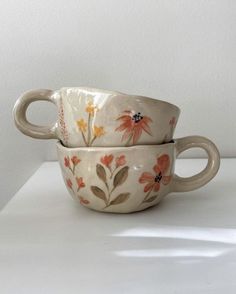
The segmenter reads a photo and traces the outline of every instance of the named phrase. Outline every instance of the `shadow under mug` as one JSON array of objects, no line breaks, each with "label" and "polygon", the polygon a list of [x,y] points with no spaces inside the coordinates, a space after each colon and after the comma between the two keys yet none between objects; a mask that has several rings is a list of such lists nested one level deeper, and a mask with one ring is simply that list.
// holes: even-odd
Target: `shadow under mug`
[{"label": "shadow under mug", "polygon": [[[43,139],[58,139],[67,147],[83,147],[96,146],[98,147],[143,145],[150,144],[161,144],[172,140],[176,124],[181,110],[176,106],[167,102],[142,96],[128,95],[117,92],[90,88],[74,87],[72,88],[63,88],[57,91],[47,90],[34,90],[24,93],[17,101],[14,107],[14,118],[17,128],[26,135],[34,138]],[[38,126],[29,122],[26,117],[27,108],[33,102],[39,100],[48,101],[54,103],[57,108],[58,117],[57,122],[51,126]]]},{"label": "shadow under mug", "polygon": [[[176,139],[171,143],[159,145],[103,148],[99,147],[83,148],[65,148],[61,143],[57,143],[58,158],[66,187],[73,198],[81,204],[91,209],[104,212],[127,213],[143,210],[151,206],[158,204],[168,193],[175,192],[185,192],[195,190],[206,184],[216,175],[220,165],[220,155],[215,145],[209,139],[198,136],[190,136],[184,138]],[[184,178],[179,176],[174,173],[176,159],[180,153],[188,149],[197,147],[204,149],[208,157],[208,162],[204,170],[193,176]]]}]

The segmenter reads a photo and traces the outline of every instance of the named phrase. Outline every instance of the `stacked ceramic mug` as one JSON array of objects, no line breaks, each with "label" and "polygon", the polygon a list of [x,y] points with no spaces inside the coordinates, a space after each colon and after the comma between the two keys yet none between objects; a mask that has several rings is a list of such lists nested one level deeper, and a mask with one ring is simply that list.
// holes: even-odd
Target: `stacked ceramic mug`
[{"label": "stacked ceramic mug", "polygon": [[[21,132],[34,138],[45,139],[58,139],[57,146],[58,158],[65,184],[72,197],[81,204],[92,209],[105,212],[127,213],[141,210],[159,203],[164,196],[171,192],[184,192],[196,189],[204,185],[212,179],[218,171],[220,160],[219,153],[216,147],[209,139],[198,136],[193,136],[177,139],[172,139],[180,112],[178,107],[167,102],[142,96],[128,95],[117,92],[86,88],[63,88],[57,91],[45,90],[34,90],[23,94],[18,100],[14,109],[14,116],[16,125]],[[174,169],[176,157],[185,150],[194,147],[199,147],[207,151],[208,163],[204,170],[194,176],[183,178],[176,175]],[[58,112],[58,121],[52,126],[36,126],[27,121],[26,112],[30,103],[38,100],[46,100],[55,104]]]}]

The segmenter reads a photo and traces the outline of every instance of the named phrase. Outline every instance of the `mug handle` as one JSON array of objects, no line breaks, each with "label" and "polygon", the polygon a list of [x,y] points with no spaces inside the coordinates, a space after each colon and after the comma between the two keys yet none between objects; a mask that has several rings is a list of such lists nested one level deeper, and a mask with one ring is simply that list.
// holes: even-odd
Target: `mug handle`
[{"label": "mug handle", "polygon": [[41,89],[37,90],[32,90],[24,93],[17,101],[14,107],[13,112],[15,124],[18,129],[23,133],[28,136],[35,138],[42,139],[52,139],[57,138],[56,129],[57,131],[57,123],[50,126],[38,126],[31,123],[27,120],[26,113],[29,106],[32,102],[37,101],[48,101],[56,104],[53,95],[54,91],[45,89]]},{"label": "mug handle", "polygon": [[194,190],[206,184],[217,174],[220,164],[220,155],[218,150],[214,143],[208,139],[204,137],[198,136],[190,136],[182,138],[175,140],[176,158],[181,153],[186,150],[192,148],[201,148],[205,150],[207,154],[208,158],[208,162],[206,167],[202,171],[195,175],[190,177],[181,177],[175,174],[174,175],[172,183],[172,192],[185,192]]}]

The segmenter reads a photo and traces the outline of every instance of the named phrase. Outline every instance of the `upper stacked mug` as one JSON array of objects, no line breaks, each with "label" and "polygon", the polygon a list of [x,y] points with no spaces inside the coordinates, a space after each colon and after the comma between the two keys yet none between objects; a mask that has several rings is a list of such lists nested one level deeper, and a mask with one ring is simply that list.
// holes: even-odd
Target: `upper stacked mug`
[{"label": "upper stacked mug", "polygon": [[[17,127],[25,134],[32,137],[42,139],[50,139],[57,138],[67,147],[87,147],[91,146],[98,147],[129,146],[135,145],[160,144],[168,142],[172,140],[176,124],[181,110],[176,106],[167,102],[142,96],[129,95],[118,92],[82,87],[69,87],[54,91],[41,89],[29,91],[23,94],[18,100],[14,108],[14,116]],[[42,100],[51,102],[55,104],[57,108],[58,118],[56,123],[51,126],[38,126],[29,122],[26,117],[26,111],[31,102]]]}]

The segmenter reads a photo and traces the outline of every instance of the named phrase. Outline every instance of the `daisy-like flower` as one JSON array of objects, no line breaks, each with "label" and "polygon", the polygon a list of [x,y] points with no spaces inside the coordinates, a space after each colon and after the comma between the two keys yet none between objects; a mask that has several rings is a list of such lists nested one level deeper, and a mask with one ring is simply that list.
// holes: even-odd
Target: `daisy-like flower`
[{"label": "daisy-like flower", "polygon": [[115,159],[116,163],[116,168],[122,166],[126,164],[126,162],[125,155],[123,155],[116,157],[116,161]]},{"label": "daisy-like flower", "polygon": [[157,158],[157,163],[153,168],[155,174],[153,174],[149,172],[144,172],[139,179],[139,183],[143,184],[144,183],[146,184],[144,188],[144,192],[155,191],[155,192],[159,191],[160,187],[161,184],[166,185],[170,182],[171,178],[171,175],[167,175],[167,172],[170,166],[170,162],[169,155],[165,154]]},{"label": "daisy-like flower", "polygon": [[74,166],[75,166],[82,161],[76,156],[73,156],[71,159],[72,162]]},{"label": "daisy-like flower", "polygon": [[85,133],[87,129],[87,124],[84,119],[81,119],[76,122],[78,127],[81,132]]},{"label": "daisy-like flower", "polygon": [[72,185],[73,185],[71,180],[70,179],[66,179],[66,183],[68,188],[72,189]]},{"label": "daisy-like flower", "polygon": [[136,113],[132,111],[127,110],[119,117],[116,119],[122,123],[114,130],[117,131],[124,131],[123,135],[122,136],[122,141],[127,140],[128,140],[127,144],[132,140],[133,144],[137,143],[143,131],[150,135],[152,135],[151,130],[149,125],[152,121],[152,119],[147,116],[143,116],[140,112]]},{"label": "daisy-like flower", "polygon": [[94,126],[93,130],[93,134],[95,138],[100,137],[105,134],[104,127],[100,126],[101,127]]},{"label": "daisy-like flower", "polygon": [[112,163],[114,157],[111,153],[110,155],[106,155],[102,157],[101,158],[100,160],[102,164],[103,164],[107,167],[109,168],[111,163]]},{"label": "daisy-like flower", "polygon": [[94,116],[94,114],[98,109],[93,103],[92,101],[89,101],[87,105],[85,111],[86,109],[86,112],[90,114],[92,116]]}]

